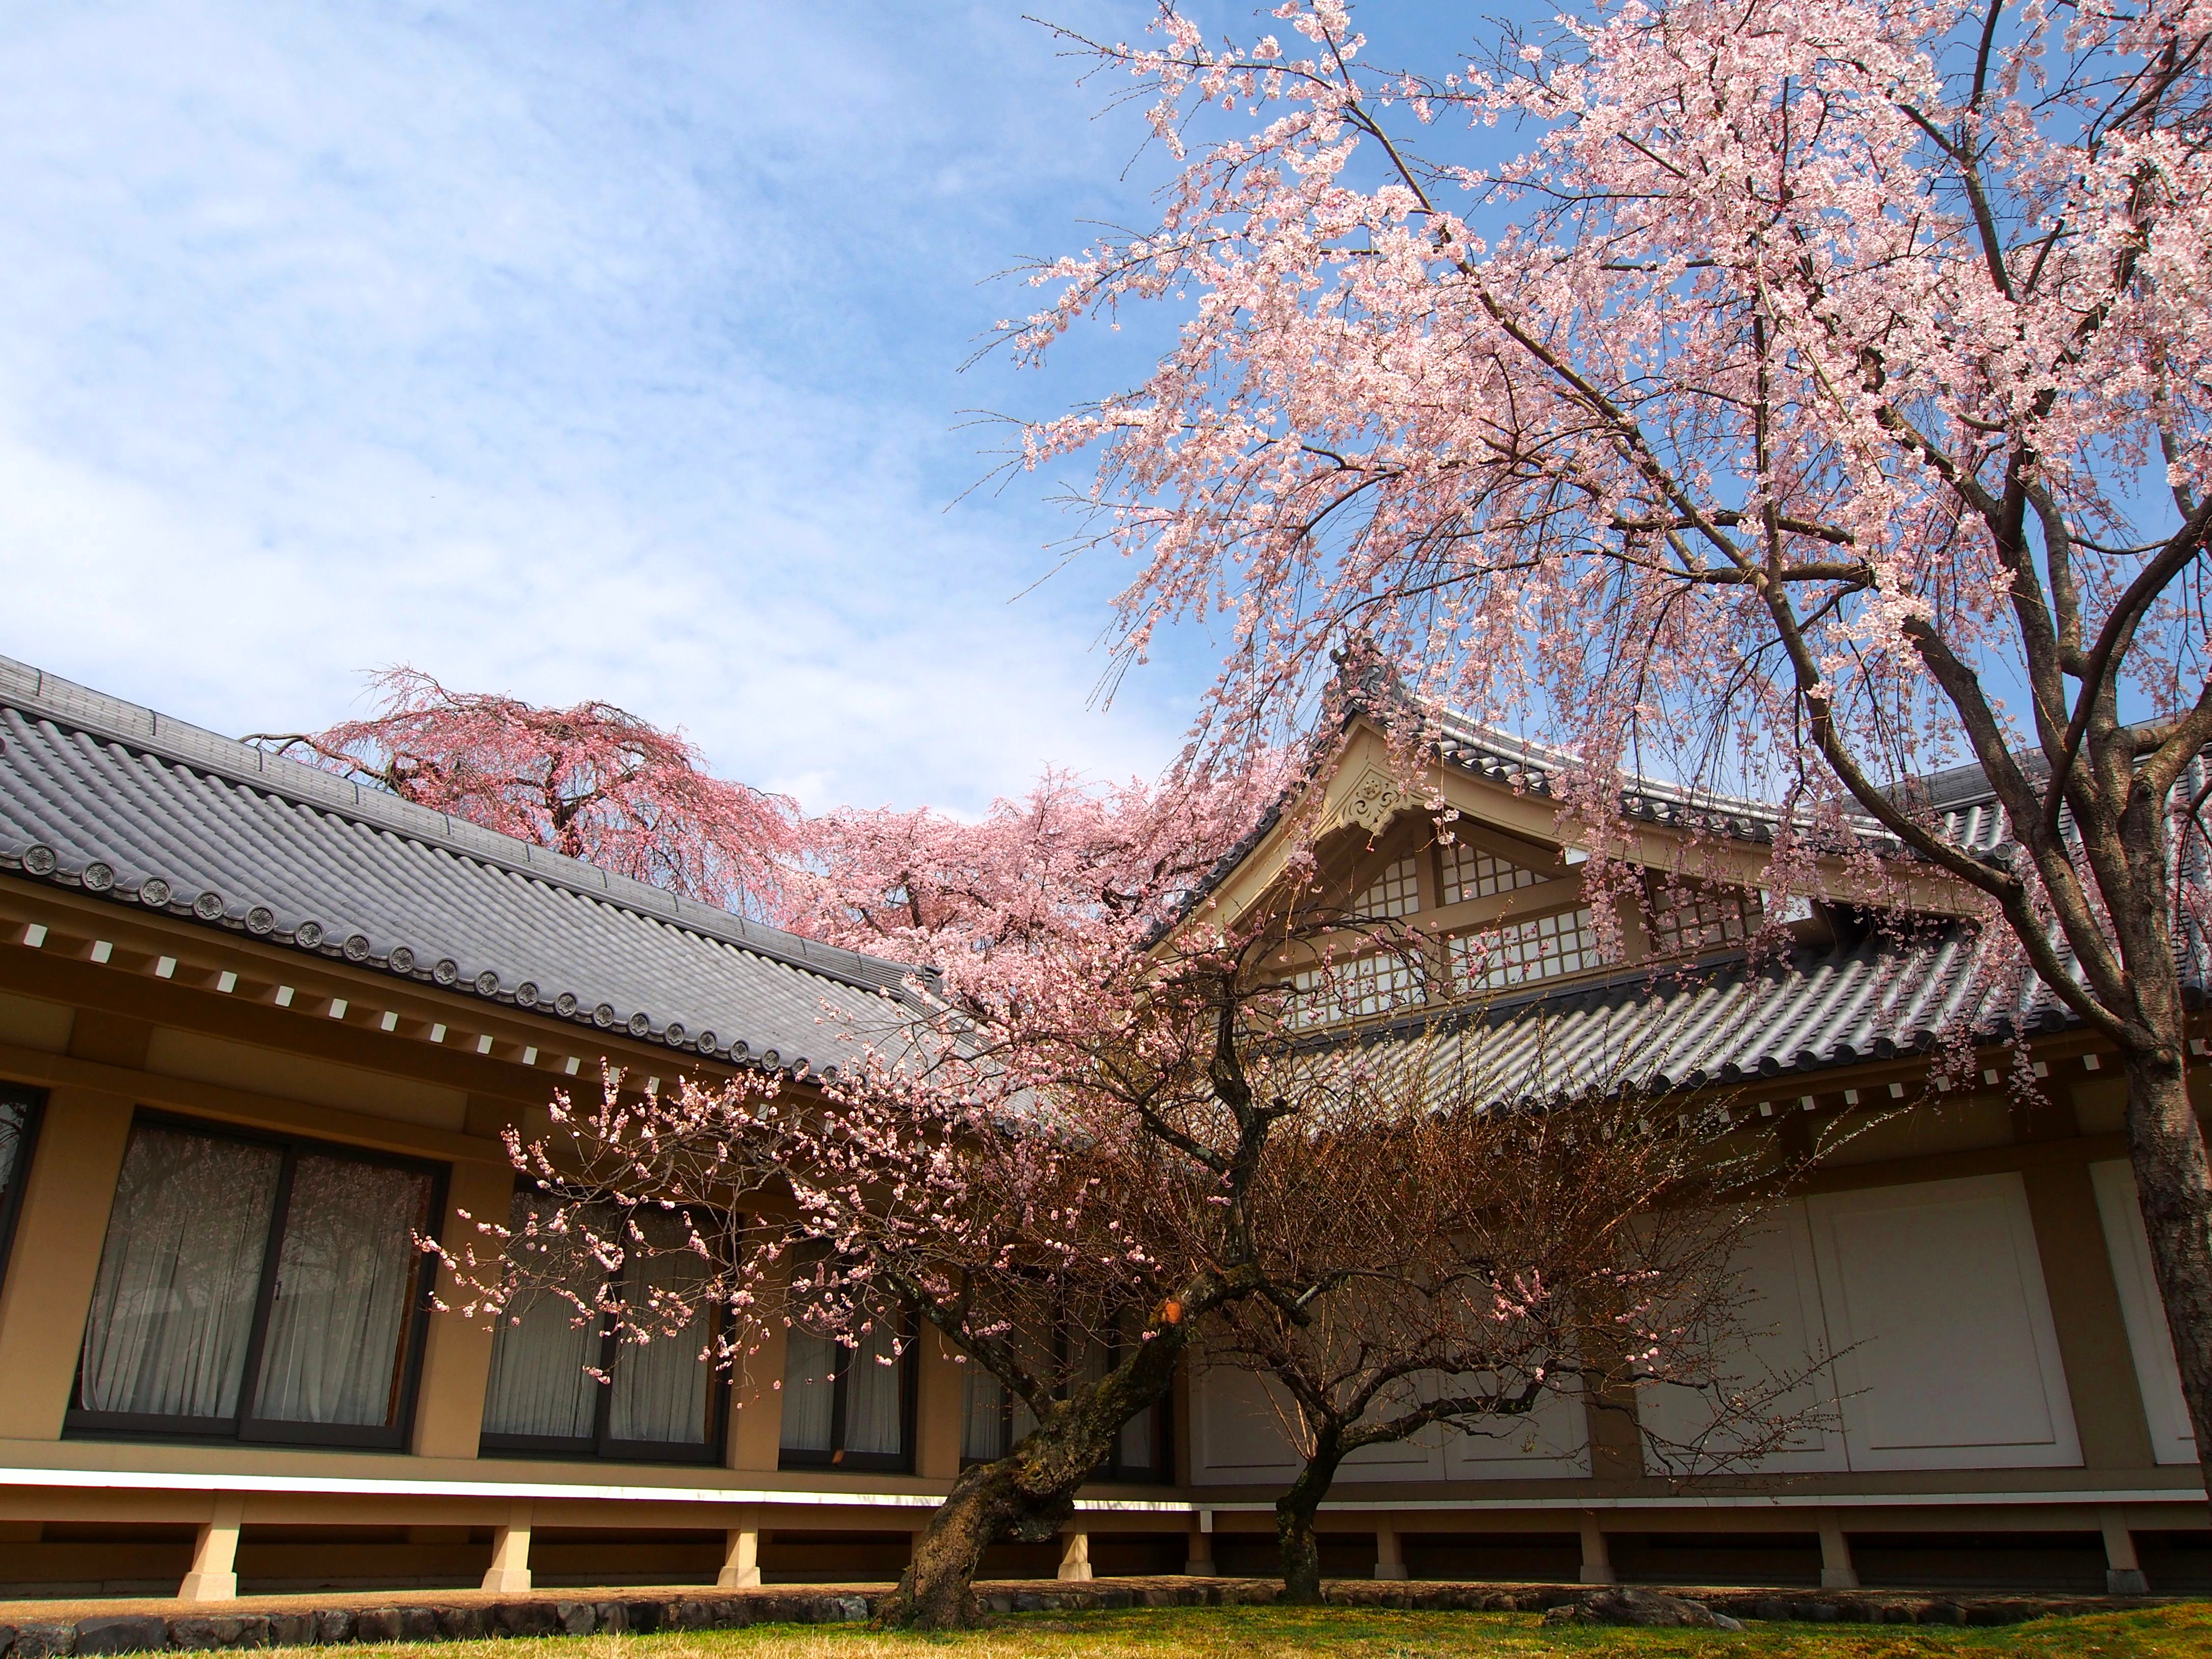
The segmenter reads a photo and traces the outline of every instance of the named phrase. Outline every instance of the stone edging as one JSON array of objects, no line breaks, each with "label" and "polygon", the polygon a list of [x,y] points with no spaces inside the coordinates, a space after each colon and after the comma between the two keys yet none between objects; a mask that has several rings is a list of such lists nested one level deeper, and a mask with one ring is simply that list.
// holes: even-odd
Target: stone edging
[{"label": "stone edging", "polygon": [[[0,1626],[0,1659],[88,1659],[142,1652],[739,1628],[757,1624],[816,1624],[866,1621],[888,1591],[793,1588],[602,1599],[547,1595],[489,1602],[94,1615],[70,1623],[25,1620]],[[2153,1606],[2160,1598],[1729,1589],[1684,1590],[1717,1611],[1748,1620],[2001,1626],[2041,1617]],[[1073,1584],[989,1583],[976,1587],[986,1607],[999,1613],[1123,1608],[1270,1604],[1280,1595],[1278,1581],[1156,1578]],[[1575,1586],[1471,1584],[1347,1580],[1324,1586],[1329,1605],[1389,1608],[1539,1613],[1589,1593]]]}]

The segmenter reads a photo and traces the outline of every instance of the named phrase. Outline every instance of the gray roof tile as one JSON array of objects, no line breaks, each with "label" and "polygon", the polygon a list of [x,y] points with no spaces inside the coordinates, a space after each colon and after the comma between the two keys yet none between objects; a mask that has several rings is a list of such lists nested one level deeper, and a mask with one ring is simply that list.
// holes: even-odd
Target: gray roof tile
[{"label": "gray roof tile", "polygon": [[574,1020],[628,1030],[719,1055],[834,1063],[854,1015],[895,1024],[923,1000],[911,968],[801,938],[604,871],[88,690],[0,656],[0,872],[101,890],[122,905],[146,902],[149,879],[167,884],[164,910],[218,927],[254,932],[325,959],[360,961],[416,981],[447,985],[557,1018],[563,994],[574,998]]}]

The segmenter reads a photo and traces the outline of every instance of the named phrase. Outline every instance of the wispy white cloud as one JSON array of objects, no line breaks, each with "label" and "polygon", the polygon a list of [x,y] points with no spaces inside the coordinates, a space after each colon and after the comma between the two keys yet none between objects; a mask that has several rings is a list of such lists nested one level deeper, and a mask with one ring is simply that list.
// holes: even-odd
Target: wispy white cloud
[{"label": "wispy white cloud", "polygon": [[[460,684],[553,701],[599,694],[693,732],[723,771],[826,802],[930,799],[970,810],[1055,759],[1103,772],[1153,771],[1170,755],[1201,672],[1152,673],[1105,714],[1086,702],[1104,663],[1091,647],[1121,568],[1102,560],[1010,604],[1048,565],[1039,544],[1065,531],[1036,480],[945,510],[984,465],[955,420],[963,405],[1058,403],[1117,366],[1086,343],[1061,386],[954,373],[972,337],[1011,302],[975,283],[1021,255],[1067,246],[1084,218],[1129,211],[1115,175],[1134,132],[1088,119],[1098,101],[1012,5],[623,6],[556,1],[474,8],[88,2],[15,13],[0,58],[0,175],[15,252],[0,265],[0,650],[225,730],[314,726],[354,708],[362,669],[405,659]],[[1097,0],[1102,28],[1131,33],[1142,17]]]}]

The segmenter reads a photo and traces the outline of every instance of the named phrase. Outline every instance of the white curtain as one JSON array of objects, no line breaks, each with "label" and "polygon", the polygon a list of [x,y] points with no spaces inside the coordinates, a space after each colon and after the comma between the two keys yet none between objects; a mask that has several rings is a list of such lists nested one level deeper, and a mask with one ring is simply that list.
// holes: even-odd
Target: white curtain
[{"label": "white curtain", "polygon": [[598,1383],[583,1369],[598,1363],[600,1337],[596,1316],[579,1325],[574,1305],[550,1291],[532,1291],[510,1303],[497,1324],[482,1427],[485,1433],[587,1439],[593,1434]]},{"label": "white curtain", "polygon": [[613,1440],[699,1445],[708,1439],[712,1364],[706,1350],[712,1337],[712,1311],[702,1306],[683,1329],[672,1335],[652,1329],[651,1298],[655,1291],[681,1294],[701,1280],[700,1261],[684,1249],[684,1229],[674,1217],[645,1212],[637,1218],[653,1254],[632,1250],[625,1278],[625,1297],[651,1334],[649,1340],[625,1340],[614,1363],[609,1434]]},{"label": "white curtain", "polygon": [[848,1370],[844,1449],[854,1454],[896,1455],[902,1449],[902,1393],[903,1357],[898,1355],[896,1332],[890,1321],[879,1314],[846,1358]]},{"label": "white curtain", "polygon": [[794,1325],[787,1334],[780,1446],[787,1450],[826,1453],[832,1449],[832,1413],[837,1346],[827,1338]]},{"label": "white curtain", "polygon": [[1149,1407],[1124,1425],[1120,1435],[1119,1458],[1123,1469],[1133,1473],[1149,1473],[1154,1470],[1155,1456],[1154,1425],[1158,1406]]},{"label": "white curtain", "polygon": [[972,1358],[963,1366],[963,1457],[988,1461],[999,1457],[1036,1427],[1036,1419],[1026,1402],[1015,1398],[1009,1423],[1006,1407],[1010,1393],[1000,1380]]},{"label": "white curtain", "polygon": [[116,1189],[81,1354],[79,1404],[87,1410],[196,1418],[226,1418],[236,1415],[270,1217],[283,1161],[273,1147],[143,1124],[133,1132]]},{"label": "white curtain", "polygon": [[[599,1384],[585,1370],[600,1362],[600,1321],[597,1315],[580,1316],[574,1304],[546,1286],[556,1283],[576,1293],[588,1307],[595,1299],[602,1275],[572,1235],[539,1236],[524,1268],[532,1282],[515,1292],[497,1322],[482,1427],[485,1433],[587,1440],[594,1435]],[[552,1212],[550,1201],[525,1192],[515,1196],[511,1211],[511,1229],[520,1237],[534,1216]]]},{"label": "white curtain", "polygon": [[1037,1420],[1036,1415],[1026,1401],[1017,1397],[1012,1403],[1012,1421],[1008,1431],[1008,1447],[1019,1443],[1037,1427]]},{"label": "white curtain", "polygon": [[[1123,1469],[1134,1473],[1150,1472],[1154,1463],[1153,1433],[1157,1406],[1147,1408],[1123,1425],[1118,1438],[1118,1459]],[[1083,1382],[1095,1385],[1113,1369],[1114,1357],[1103,1340],[1093,1337],[1086,1345],[1082,1370]]]},{"label": "white curtain", "polygon": [[271,1421],[388,1427],[398,1419],[405,1345],[423,1262],[412,1236],[429,1225],[430,1178],[426,1173],[325,1156],[301,1154],[295,1162],[253,1414]]},{"label": "white curtain", "polygon": [[1006,1391],[998,1378],[971,1358],[963,1366],[963,1457],[979,1460],[995,1460],[1006,1450],[1004,1407]]}]

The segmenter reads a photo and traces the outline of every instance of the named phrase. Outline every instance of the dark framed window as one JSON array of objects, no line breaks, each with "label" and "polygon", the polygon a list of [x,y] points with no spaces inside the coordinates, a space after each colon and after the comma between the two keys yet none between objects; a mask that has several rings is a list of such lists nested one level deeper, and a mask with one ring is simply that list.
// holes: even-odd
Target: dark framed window
[{"label": "dark framed window", "polygon": [[444,1202],[445,1169],[415,1160],[141,1112],[133,1125],[111,1211],[66,1428],[75,1433],[199,1437],[394,1449],[407,1443],[434,1276],[416,1237],[435,1238]]},{"label": "dark framed window", "polygon": [[869,1318],[854,1346],[809,1327],[803,1318],[795,1320],[787,1336],[779,1465],[781,1468],[833,1468],[857,1471],[910,1471],[915,1416],[915,1367],[911,1364],[915,1328],[911,1314],[904,1309],[883,1309]]},{"label": "dark framed window", "polygon": [[[722,1334],[720,1310],[704,1306],[684,1329],[644,1342],[623,1338],[614,1317],[597,1311],[602,1288],[642,1304],[655,1290],[679,1294],[692,1267],[683,1223],[674,1216],[641,1210],[635,1215],[652,1249],[627,1253],[620,1277],[612,1287],[580,1237],[538,1235],[529,1285],[517,1293],[497,1324],[479,1445],[486,1455],[587,1457],[632,1462],[717,1463],[726,1435],[729,1379],[710,1358]],[[512,1231],[520,1239],[532,1218],[553,1207],[545,1194],[525,1193],[515,1199]],[[620,1224],[609,1211],[610,1232]]]},{"label": "dark framed window", "polygon": [[45,1091],[10,1082],[0,1081],[0,1284],[4,1284],[17,1215],[21,1209],[46,1098]]},{"label": "dark framed window", "polygon": [[[963,1365],[963,1466],[997,1460],[1036,1427],[1035,1413],[989,1371],[971,1359]],[[1092,1474],[1096,1480],[1129,1483],[1170,1482],[1172,1479],[1171,1413],[1167,1401],[1162,1399],[1125,1424],[1111,1451]],[[1122,1360],[1126,1339],[1117,1334],[1085,1343],[1081,1371],[1085,1382],[1098,1381]],[[1065,1365],[1067,1341],[1062,1332],[1054,1340],[1055,1363]]]}]

